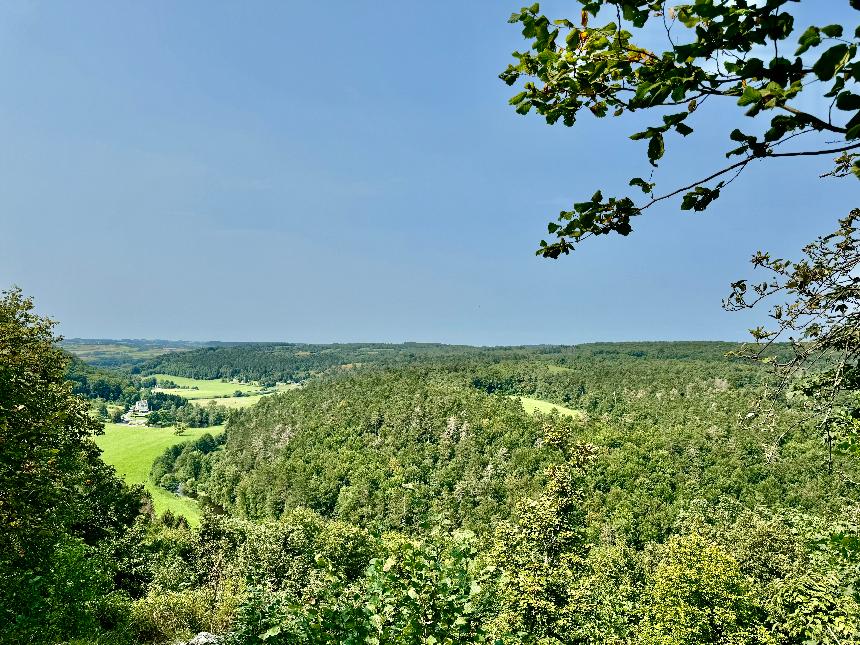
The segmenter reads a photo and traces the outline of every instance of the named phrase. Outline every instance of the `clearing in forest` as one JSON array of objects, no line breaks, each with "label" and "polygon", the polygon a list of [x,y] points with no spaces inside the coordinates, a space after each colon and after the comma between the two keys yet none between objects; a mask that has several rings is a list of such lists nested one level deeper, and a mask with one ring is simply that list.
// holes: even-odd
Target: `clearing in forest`
[{"label": "clearing in forest", "polygon": [[523,396],[519,397],[524,409],[528,412],[533,414],[539,412],[543,414],[550,414],[554,408],[559,414],[573,417],[582,418],[586,415],[584,412],[538,399]]}]

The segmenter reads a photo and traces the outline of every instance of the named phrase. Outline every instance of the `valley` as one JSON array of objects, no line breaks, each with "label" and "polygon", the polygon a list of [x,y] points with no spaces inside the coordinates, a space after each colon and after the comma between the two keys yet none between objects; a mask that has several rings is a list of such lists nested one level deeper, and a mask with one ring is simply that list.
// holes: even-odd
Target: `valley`
[{"label": "valley", "polygon": [[104,461],[115,468],[118,475],[131,485],[141,484],[152,498],[154,510],[159,516],[168,510],[174,514],[184,516],[194,525],[199,524],[200,510],[196,501],[187,497],[181,497],[155,485],[150,480],[150,471],[156,458],[162,454],[166,448],[198,438],[208,433],[216,434],[224,430],[222,426],[186,429],[181,436],[174,435],[174,427],[156,428],[131,426],[123,424],[106,423],[103,434],[95,438],[95,442],[101,450]]}]

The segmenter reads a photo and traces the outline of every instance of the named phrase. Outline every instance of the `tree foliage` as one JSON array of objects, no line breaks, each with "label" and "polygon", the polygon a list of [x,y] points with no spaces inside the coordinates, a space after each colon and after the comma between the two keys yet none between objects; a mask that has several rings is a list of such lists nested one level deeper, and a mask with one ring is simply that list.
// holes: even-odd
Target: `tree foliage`
[{"label": "tree foliage", "polygon": [[[860,211],[856,209],[840,221],[839,230],[820,238],[803,249],[804,257],[795,262],[759,252],[752,259],[753,266],[768,272],[769,278],[752,284],[747,280],[736,281],[724,306],[731,310],[752,309],[762,302],[786,299],[771,305],[770,314],[773,324],[769,329],[762,326],[751,331],[756,342],[752,357],[773,363],[781,380],[776,394],[802,396],[808,403],[810,417],[822,432],[829,449],[828,464],[832,465],[832,447],[859,453],[857,438],[860,433],[860,273],[860,238],[857,227]],[[769,347],[779,340],[790,342],[793,353],[783,361],[765,356]]]},{"label": "tree foliage", "polygon": [[[99,451],[90,437],[100,431],[101,424],[89,415],[89,402],[73,394],[71,384],[65,380],[67,356],[54,345],[53,322],[34,314],[32,301],[13,289],[0,297],[0,526],[3,532],[0,541],[0,616],[4,626],[4,638],[25,640],[29,635],[43,633],[47,640],[59,629],[79,629],[94,621],[94,608],[89,601],[100,598],[110,586],[110,566],[96,557],[96,549],[111,537],[121,534],[137,513],[141,503],[139,490],[129,490],[99,458]],[[79,594],[78,604],[71,603],[72,594]]]},{"label": "tree foliage", "polygon": [[[632,219],[657,203],[680,195],[682,210],[704,211],[749,164],[767,159],[826,155],[837,159],[832,175],[860,174],[860,164],[852,151],[860,148],[860,55],[860,28],[831,24],[813,25],[799,33],[789,0],[738,1],[704,0],[673,6],[663,0],[580,0],[582,17],[549,19],[536,3],[512,15],[510,22],[519,24],[531,48],[514,54],[515,61],[500,76],[509,85],[521,84],[521,90],[509,100],[521,115],[533,110],[552,124],[574,125],[583,112],[601,118],[635,112],[654,114],[652,125],[631,135],[631,139],[647,142],[646,155],[651,168],[657,169],[671,141],[691,137],[703,118],[712,129],[715,121],[705,115],[710,107],[724,111],[733,103],[752,122],[747,132],[735,127],[729,134],[725,157],[733,161],[683,185],[660,193],[653,170],[647,178],[633,176],[628,183],[645,198],[628,195],[606,196],[600,189],[564,212],[547,228],[556,241],[542,241],[538,254],[553,258],[569,253],[580,240],[613,232],[627,236],[632,230]],[[662,34],[663,50],[644,46]],[[817,114],[798,107],[814,104],[822,106]],[[860,11],[860,4],[851,0],[850,6]],[[595,27],[591,21],[611,19]]]}]

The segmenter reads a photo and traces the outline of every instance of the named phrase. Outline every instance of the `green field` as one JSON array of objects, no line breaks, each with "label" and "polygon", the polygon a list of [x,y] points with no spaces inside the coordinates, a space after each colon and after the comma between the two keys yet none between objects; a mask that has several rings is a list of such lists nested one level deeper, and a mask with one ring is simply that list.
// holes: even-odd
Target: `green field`
[{"label": "green field", "polygon": [[223,426],[189,429],[181,436],[173,435],[173,428],[161,428],[135,427],[126,425],[106,423],[104,435],[95,437],[95,442],[103,451],[102,459],[109,464],[115,467],[119,475],[131,484],[142,483],[152,496],[156,512],[160,514],[169,509],[175,514],[183,515],[193,524],[199,523],[200,512],[197,502],[192,499],[179,497],[150,483],[148,477],[153,462],[165,449],[173,445],[198,438],[206,433],[217,434],[223,430]]},{"label": "green field", "polygon": [[[264,389],[254,384],[244,383],[223,382],[219,380],[207,380],[182,377],[165,374],[155,374],[156,379],[160,382],[169,379],[181,387],[175,388],[167,388],[155,387],[153,391],[175,394],[190,400],[196,404],[204,406],[214,401],[216,404],[230,408],[241,408],[248,407],[256,403],[264,396],[274,393],[270,390],[265,394],[260,394]],[[274,389],[277,393],[297,388],[299,384],[279,384]],[[246,395],[239,397],[232,396],[237,391],[241,391]]]},{"label": "green field", "polygon": [[195,398],[191,401],[196,405],[205,406],[212,402],[218,405],[227,407],[232,409],[248,407],[255,404],[262,398],[268,395],[252,395],[248,396],[219,398],[209,398],[199,399]]},{"label": "green field", "polygon": [[574,417],[582,418],[585,414],[581,411],[554,404],[538,399],[527,397],[518,397],[526,411],[533,414],[537,412],[545,414],[549,414],[553,409],[557,410],[559,414]]},{"label": "green field", "polygon": [[179,388],[152,388],[156,391],[179,395],[189,399],[207,399],[219,397],[231,397],[237,390],[247,394],[257,394],[262,388],[256,385],[244,383],[223,382],[219,380],[208,380],[188,378],[166,374],[153,374],[158,381],[169,380],[177,384]]},{"label": "green field", "polygon": [[275,388],[277,392],[270,392],[266,394],[253,394],[248,396],[219,398],[194,398],[193,403],[197,405],[205,406],[212,402],[230,408],[243,408],[252,406],[265,396],[290,390],[295,389],[300,386],[296,384],[288,384],[284,385],[279,385]]}]

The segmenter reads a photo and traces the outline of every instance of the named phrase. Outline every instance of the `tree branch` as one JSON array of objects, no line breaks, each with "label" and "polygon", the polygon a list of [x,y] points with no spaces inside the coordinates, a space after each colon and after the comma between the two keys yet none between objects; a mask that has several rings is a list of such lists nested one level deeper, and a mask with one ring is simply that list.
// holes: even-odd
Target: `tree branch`
[{"label": "tree branch", "polygon": [[780,105],[781,108],[795,115],[808,119],[810,123],[818,129],[822,129],[842,134],[846,133],[847,129],[835,126],[815,116],[792,107],[788,105]]},{"label": "tree branch", "polygon": [[813,156],[818,156],[838,153],[860,148],[860,143],[850,145],[834,149],[811,151],[804,151],[780,153],[771,153],[766,155],[749,157],[720,170],[707,177],[659,197],[655,197],[648,203],[637,210],[641,212],[658,202],[672,197],[701,185],[735,169],[745,167],[751,160],[780,157]]}]

